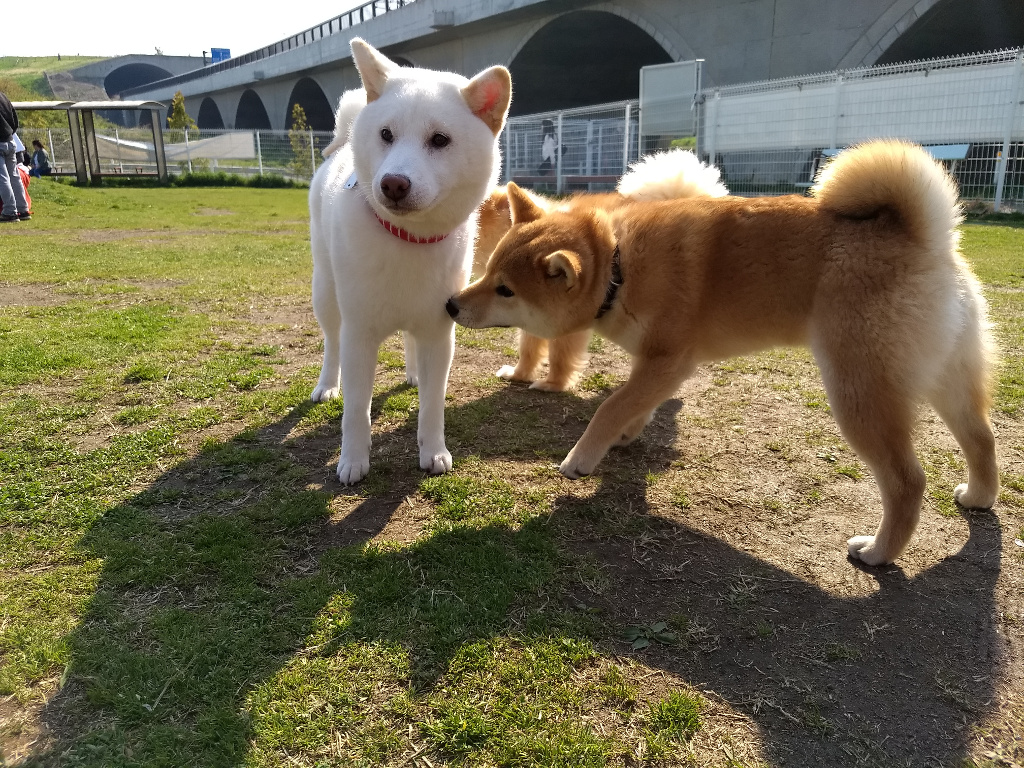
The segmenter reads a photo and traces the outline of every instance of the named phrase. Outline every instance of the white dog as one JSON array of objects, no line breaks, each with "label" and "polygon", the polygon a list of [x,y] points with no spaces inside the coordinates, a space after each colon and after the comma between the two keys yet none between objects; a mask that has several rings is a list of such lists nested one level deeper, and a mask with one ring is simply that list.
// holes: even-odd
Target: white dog
[{"label": "white dog", "polygon": [[400,67],[357,37],[350,43],[365,95],[348,93],[338,105],[338,133],[326,161],[313,178],[310,193],[313,309],[324,335],[324,358],[320,379],[310,398],[320,402],[344,394],[341,453],[337,473],[342,484],[358,483],[368,473],[371,438],[370,407],[379,345],[398,329],[404,331],[407,380],[419,386],[418,438],[420,467],[434,475],[449,471],[453,461],[444,441],[444,404],[447,380],[454,351],[454,325],[445,311],[445,301],[467,284],[476,229],[476,210],[496,182],[501,160],[497,139],[503,127],[511,97],[511,78],[505,67],[491,67],[470,80],[455,74]]}]

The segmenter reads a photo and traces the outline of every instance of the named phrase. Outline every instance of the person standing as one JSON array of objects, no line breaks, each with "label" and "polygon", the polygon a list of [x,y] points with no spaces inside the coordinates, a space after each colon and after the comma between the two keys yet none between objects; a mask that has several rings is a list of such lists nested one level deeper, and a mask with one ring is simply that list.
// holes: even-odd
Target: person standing
[{"label": "person standing", "polygon": [[19,125],[17,113],[6,94],[0,91],[0,200],[2,200],[2,211],[0,211],[0,223],[7,223],[30,219],[31,215],[23,184],[17,169],[15,135]]}]

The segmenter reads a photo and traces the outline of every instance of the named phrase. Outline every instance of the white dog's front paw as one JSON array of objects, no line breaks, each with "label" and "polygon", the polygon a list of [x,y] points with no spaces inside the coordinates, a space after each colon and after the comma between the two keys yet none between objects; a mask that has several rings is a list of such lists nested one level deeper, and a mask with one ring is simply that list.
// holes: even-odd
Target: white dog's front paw
[{"label": "white dog's front paw", "polygon": [[453,461],[450,452],[442,446],[439,451],[427,451],[421,450],[420,455],[420,468],[432,475],[438,475],[446,473],[452,469]]},{"label": "white dog's front paw", "polygon": [[418,376],[415,370],[410,370],[407,368],[406,370],[405,379],[408,385],[418,386]]},{"label": "white dog's front paw", "polygon": [[365,478],[369,471],[369,457],[360,457],[353,460],[342,457],[339,462],[337,473],[338,478],[341,483],[345,485],[352,485],[360,481]]},{"label": "white dog's front paw", "polygon": [[329,400],[338,398],[341,394],[340,390],[340,386],[336,385],[332,386],[318,384],[311,394],[309,399],[313,402],[325,402]]},{"label": "white dog's front paw", "polygon": [[975,493],[966,483],[958,485],[955,489],[953,493],[955,501],[963,507],[967,509],[990,509],[996,501],[995,494],[989,493]]},{"label": "white dog's front paw", "polygon": [[868,565],[883,565],[891,563],[892,559],[886,556],[876,545],[876,537],[864,535],[852,537],[847,541],[848,547],[848,552],[850,556],[863,562]]}]

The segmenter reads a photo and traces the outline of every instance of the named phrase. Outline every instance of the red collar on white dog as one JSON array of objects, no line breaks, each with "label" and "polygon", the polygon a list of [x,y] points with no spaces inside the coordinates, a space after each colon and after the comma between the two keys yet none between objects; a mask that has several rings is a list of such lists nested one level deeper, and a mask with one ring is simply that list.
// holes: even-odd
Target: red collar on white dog
[{"label": "red collar on white dog", "polygon": [[393,235],[404,241],[417,244],[429,244],[436,243],[445,239],[448,234],[432,236],[427,238],[421,238],[413,235],[404,229],[384,220],[374,210],[374,215],[383,227]]}]

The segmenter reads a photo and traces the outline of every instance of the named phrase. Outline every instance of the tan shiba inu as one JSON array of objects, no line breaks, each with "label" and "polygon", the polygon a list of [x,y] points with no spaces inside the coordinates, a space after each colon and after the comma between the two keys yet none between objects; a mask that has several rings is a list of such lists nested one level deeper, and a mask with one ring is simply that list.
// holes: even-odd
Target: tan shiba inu
[{"label": "tan shiba inu", "polygon": [[515,326],[548,339],[593,328],[628,351],[634,359],[629,380],[603,403],[559,470],[570,479],[590,474],[612,446],[629,444],[699,364],[778,345],[809,345],[819,365],[831,408],[844,437],[873,471],[882,496],[882,521],[874,535],[855,536],[847,542],[850,555],[872,565],[891,562],[903,552],[917,524],[926,480],[912,443],[916,406],[930,401],[965,453],[970,481],[955,488],[954,497],[964,508],[990,508],[999,492],[994,437],[988,416],[994,351],[979,285],[958,251],[958,225],[962,218],[954,181],[922,148],[896,141],[878,141],[843,152],[823,172],[809,197],[691,199],[632,203],[608,212],[580,207],[545,212],[513,185],[508,190],[513,227],[498,245],[482,278],[451,298],[446,307],[456,322],[469,327]]}]

